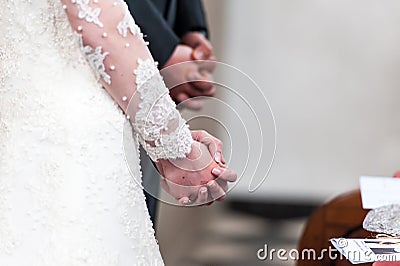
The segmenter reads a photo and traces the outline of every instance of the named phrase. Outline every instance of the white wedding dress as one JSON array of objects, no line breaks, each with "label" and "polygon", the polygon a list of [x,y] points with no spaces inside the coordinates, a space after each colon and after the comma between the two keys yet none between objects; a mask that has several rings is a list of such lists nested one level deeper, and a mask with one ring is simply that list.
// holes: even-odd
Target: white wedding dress
[{"label": "white wedding dress", "polygon": [[[152,159],[184,157],[190,150],[191,140],[190,133],[176,109],[143,40],[139,29],[122,1],[95,0],[0,0],[0,225],[0,266],[47,265],[51,266],[96,265],[163,265],[146,206],[141,186],[135,182],[140,176],[138,146],[140,141]],[[130,168],[126,164],[123,143],[123,129],[128,114],[132,123],[131,138],[125,151],[133,161]]]}]

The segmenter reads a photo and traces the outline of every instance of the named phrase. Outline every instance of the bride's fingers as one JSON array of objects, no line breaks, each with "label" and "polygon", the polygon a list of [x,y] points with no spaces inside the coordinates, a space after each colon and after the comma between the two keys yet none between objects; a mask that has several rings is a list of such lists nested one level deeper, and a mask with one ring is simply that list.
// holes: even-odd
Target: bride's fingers
[{"label": "bride's fingers", "polygon": [[223,143],[217,138],[216,138],[207,132],[203,130],[194,130],[196,131],[191,131],[193,139],[206,145],[209,149],[210,153],[214,158],[214,159],[217,163],[224,164],[226,163],[222,153],[223,147]]},{"label": "bride's fingers", "polygon": [[208,181],[207,185],[210,192],[210,195],[213,200],[218,200],[220,201],[225,199],[225,192],[219,185],[215,180],[213,180],[209,182]]},{"label": "bride's fingers", "polygon": [[203,205],[207,203],[208,201],[208,193],[209,195],[207,187],[203,187],[201,188],[200,188],[198,193],[198,197],[196,201],[196,204],[199,205]]},{"label": "bride's fingers", "polygon": [[235,182],[237,179],[237,175],[232,169],[228,168],[225,168],[217,167],[212,169],[212,174],[217,177],[217,179],[226,181],[231,182]]}]

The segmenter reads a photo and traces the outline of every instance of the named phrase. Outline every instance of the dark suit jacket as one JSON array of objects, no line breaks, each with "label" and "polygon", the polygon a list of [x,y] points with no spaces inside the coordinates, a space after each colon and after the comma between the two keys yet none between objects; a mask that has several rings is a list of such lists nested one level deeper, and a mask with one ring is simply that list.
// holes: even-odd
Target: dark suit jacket
[{"label": "dark suit jacket", "polygon": [[166,63],[172,54],[175,48],[179,43],[182,36],[190,31],[200,31],[207,34],[207,26],[204,11],[201,0],[125,0],[136,22],[141,28],[143,32],[150,44],[149,48],[155,59],[161,67]]},{"label": "dark suit jacket", "polygon": [[[207,29],[205,16],[201,0],[125,0],[136,22],[140,27],[150,44],[149,49],[161,68],[166,63],[172,54],[175,48],[180,42],[180,38],[189,31],[201,31],[207,35]],[[143,172],[143,183],[150,192],[149,194],[145,189],[146,201],[153,224],[155,225],[157,209],[157,200],[152,196],[157,194],[159,182],[156,177],[158,174],[147,155],[141,149],[141,161]]]}]

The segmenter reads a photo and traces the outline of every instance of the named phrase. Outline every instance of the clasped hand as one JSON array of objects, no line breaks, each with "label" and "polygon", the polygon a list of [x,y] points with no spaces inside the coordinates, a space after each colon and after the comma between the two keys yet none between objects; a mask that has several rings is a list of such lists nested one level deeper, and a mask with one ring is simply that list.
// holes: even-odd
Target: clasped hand
[{"label": "clasped hand", "polygon": [[156,164],[157,168],[164,178],[161,182],[162,188],[168,193],[177,199],[180,205],[203,205],[218,200],[224,200],[228,187],[228,182],[235,182],[237,178],[236,173],[226,166],[224,158],[222,154],[222,142],[216,138],[204,131],[192,131],[192,136],[195,141],[192,146],[192,149],[186,158],[171,160],[159,160]]},{"label": "clasped hand", "polygon": [[181,40],[181,44],[177,45],[173,53],[161,71],[161,73],[168,88],[170,88],[170,96],[178,103],[180,103],[179,107],[185,107],[190,109],[197,110],[203,106],[203,102],[199,96],[209,97],[215,95],[215,87],[213,83],[213,78],[212,74],[216,65],[211,43],[206,38],[203,34],[196,32],[188,32]]}]

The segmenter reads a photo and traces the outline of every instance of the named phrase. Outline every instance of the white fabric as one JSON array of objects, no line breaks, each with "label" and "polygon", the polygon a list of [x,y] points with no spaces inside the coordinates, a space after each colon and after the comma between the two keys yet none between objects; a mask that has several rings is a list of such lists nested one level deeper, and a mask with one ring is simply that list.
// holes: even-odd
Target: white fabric
[{"label": "white fabric", "polygon": [[[130,142],[134,168],[128,169],[124,158],[122,134],[125,116],[116,103],[100,85],[79,47],[76,34],[72,31],[60,1],[47,0],[0,0],[0,125],[0,265],[56,265],[60,266],[89,265],[163,265],[149,217],[142,190],[131,175],[140,177],[138,138],[146,140],[146,136],[135,130]],[[101,10],[87,8],[88,0],[72,1],[80,5],[80,17],[88,23],[94,23],[98,26],[107,26],[97,15]],[[113,75],[107,72],[110,67],[103,68],[96,60],[95,67],[105,72],[97,77],[112,81]],[[167,104],[169,112],[174,114],[173,105]],[[188,151],[189,141],[183,148],[183,154]],[[156,74],[154,84],[162,84]],[[100,51],[107,57],[106,53],[115,51]],[[188,131],[185,133],[183,138],[188,139]],[[178,155],[172,152],[174,158]]]},{"label": "white fabric", "polygon": [[172,159],[185,157],[190,151],[192,140],[190,132],[175,106],[156,66],[147,48],[147,44],[143,39],[139,28],[130,14],[127,6],[123,1],[105,0],[61,0],[64,4],[64,8],[69,19],[78,36],[81,49],[98,80],[123,108],[131,119],[136,134],[151,158],[155,161],[159,159]]}]

